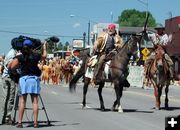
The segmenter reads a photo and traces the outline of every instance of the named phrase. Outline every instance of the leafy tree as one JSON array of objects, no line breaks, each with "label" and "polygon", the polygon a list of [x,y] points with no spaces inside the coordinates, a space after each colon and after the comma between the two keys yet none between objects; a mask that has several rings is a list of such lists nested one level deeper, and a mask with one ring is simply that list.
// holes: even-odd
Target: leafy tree
[{"label": "leafy tree", "polygon": [[64,46],[64,50],[67,50],[69,45],[69,42],[66,41]]},{"label": "leafy tree", "polygon": [[64,47],[61,41],[58,45],[58,50],[63,50],[63,46]]},{"label": "leafy tree", "polygon": [[[124,10],[121,14],[122,15],[118,17],[118,19],[117,23],[121,26],[137,27],[142,27],[144,24],[146,17],[146,13],[145,11],[141,12],[135,9],[126,9],[128,10]],[[155,27],[156,25],[156,21],[150,12],[147,13],[149,13],[149,17],[148,21],[147,26],[151,27]]]},{"label": "leafy tree", "polygon": [[58,47],[55,45],[57,44],[51,41],[48,41],[48,45],[47,52],[49,53],[53,53],[53,52],[58,50]]}]

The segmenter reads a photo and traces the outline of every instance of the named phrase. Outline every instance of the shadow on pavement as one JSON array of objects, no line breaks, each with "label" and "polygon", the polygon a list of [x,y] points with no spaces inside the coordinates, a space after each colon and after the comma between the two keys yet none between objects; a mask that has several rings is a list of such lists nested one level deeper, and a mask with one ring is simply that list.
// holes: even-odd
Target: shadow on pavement
[{"label": "shadow on pavement", "polygon": [[161,107],[160,110],[164,110],[171,111],[176,110],[180,110],[180,107],[172,107],[164,108],[166,107]]},{"label": "shadow on pavement", "polygon": [[[154,113],[154,111],[145,111],[134,109],[124,109],[122,110],[126,113],[134,112],[143,113]],[[118,110],[111,111],[113,110],[110,109],[104,109],[106,110],[101,112],[118,112]],[[90,109],[101,111],[101,109],[99,108],[87,108]]]}]

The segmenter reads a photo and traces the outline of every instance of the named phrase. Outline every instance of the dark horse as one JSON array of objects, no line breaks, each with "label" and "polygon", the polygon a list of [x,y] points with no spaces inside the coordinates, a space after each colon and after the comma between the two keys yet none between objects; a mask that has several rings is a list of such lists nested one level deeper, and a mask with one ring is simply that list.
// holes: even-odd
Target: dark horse
[{"label": "dark horse", "polygon": [[158,46],[157,44],[156,49],[155,59],[151,61],[147,69],[146,75],[149,80],[150,80],[153,85],[154,89],[154,95],[156,99],[156,103],[155,108],[159,110],[160,108],[161,100],[160,100],[162,92],[163,87],[166,86],[165,89],[165,107],[167,110],[168,106],[168,94],[170,82],[169,72],[168,65],[165,59],[165,55],[166,55],[163,48],[159,45]]},{"label": "dark horse", "polygon": [[[110,72],[111,78],[110,80],[113,84],[114,82],[114,87],[116,95],[116,99],[114,102],[112,109],[114,111],[116,107],[118,108],[118,112],[123,112],[122,108],[120,104],[120,99],[122,95],[123,90],[124,82],[126,79],[127,78],[125,73],[126,73],[128,67],[129,61],[132,55],[135,55],[138,49],[138,45],[137,44],[139,40],[140,42],[141,36],[136,35],[132,35],[130,38],[124,45],[121,49],[117,50],[117,54],[114,56],[112,58],[110,65]],[[70,89],[70,91],[75,90],[75,88],[76,86],[74,81],[77,81],[81,76],[85,74],[85,69],[86,64],[84,64],[71,81],[69,85]],[[102,95],[102,90],[105,84],[105,81],[102,80],[98,85],[99,85],[98,89],[98,93],[100,102],[100,109],[104,111],[105,109],[104,103]],[[85,77],[84,79],[83,94],[83,100],[82,105],[83,103],[83,109],[86,105],[86,96],[88,88],[88,86],[90,83],[90,78]],[[88,58],[86,58],[84,62],[84,63],[86,62]]]}]

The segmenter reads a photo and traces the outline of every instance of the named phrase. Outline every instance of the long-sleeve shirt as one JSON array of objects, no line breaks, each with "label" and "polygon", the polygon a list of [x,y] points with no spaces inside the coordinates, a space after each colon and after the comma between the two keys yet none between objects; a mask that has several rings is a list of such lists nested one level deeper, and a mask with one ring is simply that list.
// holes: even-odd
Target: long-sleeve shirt
[{"label": "long-sleeve shirt", "polygon": [[148,38],[155,44],[159,44],[164,45],[169,44],[167,43],[171,41],[170,37],[166,34],[165,34],[161,36],[157,34],[153,33],[152,34],[148,34]]}]

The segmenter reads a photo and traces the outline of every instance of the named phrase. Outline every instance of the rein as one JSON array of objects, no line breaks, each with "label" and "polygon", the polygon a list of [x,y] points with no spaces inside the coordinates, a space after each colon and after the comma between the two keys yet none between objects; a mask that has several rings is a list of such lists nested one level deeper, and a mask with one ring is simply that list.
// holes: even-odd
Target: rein
[{"label": "rein", "polygon": [[123,45],[122,47],[117,49],[116,52],[117,50],[117,54],[121,52],[121,51],[125,46],[126,45],[127,45],[130,40],[130,37]]}]

